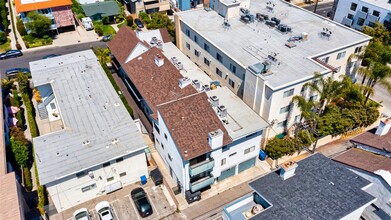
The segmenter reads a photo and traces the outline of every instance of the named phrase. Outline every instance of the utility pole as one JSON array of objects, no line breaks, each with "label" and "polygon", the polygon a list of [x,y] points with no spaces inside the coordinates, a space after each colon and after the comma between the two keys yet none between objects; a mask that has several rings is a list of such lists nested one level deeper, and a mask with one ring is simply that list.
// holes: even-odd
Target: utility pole
[{"label": "utility pole", "polygon": [[317,8],[319,0],[316,0],[314,10],[313,12],[316,13]]}]

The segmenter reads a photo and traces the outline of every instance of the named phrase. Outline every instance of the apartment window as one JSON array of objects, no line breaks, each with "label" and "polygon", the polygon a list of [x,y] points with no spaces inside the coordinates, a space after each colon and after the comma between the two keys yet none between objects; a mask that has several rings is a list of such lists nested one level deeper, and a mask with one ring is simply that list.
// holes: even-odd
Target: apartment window
[{"label": "apartment window", "polygon": [[166,134],[164,134],[165,139],[167,140],[168,138]]},{"label": "apartment window", "polygon": [[350,10],[355,11],[356,11],[357,7],[357,4],[355,3],[351,3],[351,5]]},{"label": "apartment window", "polygon": [[198,39],[196,35],[195,34],[193,40],[194,38],[194,42],[198,43]]},{"label": "apartment window", "polygon": [[284,127],[287,125],[287,120],[285,120],[277,124],[278,129],[279,128]]},{"label": "apartment window", "polygon": [[200,51],[199,51],[195,49],[194,52],[195,56],[199,57],[200,55]]},{"label": "apartment window", "polygon": [[339,53],[338,52],[337,59],[337,60],[345,57],[346,53],[346,51],[344,51]]},{"label": "apartment window", "polygon": [[118,175],[121,177],[126,176],[126,172],[123,172]]},{"label": "apartment window", "polygon": [[204,58],[204,63],[208,66],[210,66],[210,60],[209,60],[206,58]]},{"label": "apartment window", "polygon": [[118,158],[116,159],[116,163],[118,163],[122,161],[123,161],[123,157]]},{"label": "apartment window", "polygon": [[234,73],[236,73],[236,66],[232,64],[230,64],[230,71]]},{"label": "apartment window", "polygon": [[103,168],[104,167],[110,166],[110,162],[107,162],[103,164]]},{"label": "apartment window", "polygon": [[155,142],[158,144],[160,144],[159,140],[156,138],[155,137]]},{"label": "apartment window", "polygon": [[218,53],[216,53],[216,59],[220,62],[222,63],[223,61],[223,57]]},{"label": "apartment window", "polygon": [[172,158],[170,154],[168,154],[168,157],[171,162],[173,158]]},{"label": "apartment window", "polygon": [[221,78],[222,76],[222,71],[220,69],[216,68],[216,74],[220,76]]},{"label": "apartment window", "polygon": [[301,118],[301,115],[296,115],[294,120],[295,122],[299,122]]},{"label": "apartment window", "polygon": [[336,73],[339,73],[341,69],[341,66],[338,66],[335,70]]},{"label": "apartment window", "polygon": [[49,9],[41,9],[37,11],[39,12],[37,13],[42,14],[49,14],[50,13]]},{"label": "apartment window", "polygon": [[358,18],[357,23],[358,26],[362,26],[364,24],[365,20],[362,18]]},{"label": "apartment window", "polygon": [[164,149],[164,144],[162,142],[161,145],[162,149]]},{"label": "apartment window", "polygon": [[355,48],[355,52],[353,53],[360,53],[362,49],[362,47],[360,46]]},{"label": "apartment window", "polygon": [[368,26],[370,27],[374,27],[375,25],[376,24],[372,22],[368,22]]},{"label": "apartment window", "polygon": [[189,51],[190,49],[190,44],[186,42],[186,47]]},{"label": "apartment window", "polygon": [[328,63],[329,59],[329,57],[326,57],[321,59],[324,63]]},{"label": "apartment window", "polygon": [[115,177],[109,177],[108,179],[107,177],[107,182],[109,182],[115,179],[113,178]]},{"label": "apartment window", "polygon": [[86,175],[88,173],[84,171],[81,172],[77,173],[76,172],[76,177],[79,178],[80,178]]},{"label": "apartment window", "polygon": [[288,112],[290,109],[290,105],[280,108],[280,114]]},{"label": "apartment window", "polygon": [[379,11],[374,10],[373,13],[374,16],[379,17],[380,13]]},{"label": "apartment window", "polygon": [[186,34],[189,38],[190,36],[190,32],[187,28],[186,30]]},{"label": "apartment window", "polygon": [[229,79],[229,85],[233,88],[235,88],[235,82],[233,80]]},{"label": "apartment window", "polygon": [[209,49],[210,51],[209,44],[208,46],[205,42],[204,45],[204,50],[208,52],[209,52]]},{"label": "apartment window", "polygon": [[363,12],[368,13],[368,8],[364,6],[363,5],[362,10]]},{"label": "apartment window", "polygon": [[158,126],[155,125],[154,127],[158,134],[160,134],[160,130],[159,130]]},{"label": "apartment window", "polygon": [[50,103],[50,106],[53,111],[54,109],[55,111],[56,107],[55,103]]},{"label": "apartment window", "polygon": [[238,153],[235,152],[231,154],[228,156],[230,157],[234,156]]},{"label": "apartment window", "polygon": [[255,146],[253,146],[244,150],[244,154],[247,154],[255,150]]},{"label": "apartment window", "polygon": [[221,166],[225,165],[226,163],[226,158],[225,158],[221,160]]},{"label": "apartment window", "polygon": [[294,91],[294,89],[289,89],[291,90],[288,90],[283,93],[283,97],[286,98],[284,97],[289,97],[293,95]]},{"label": "apartment window", "polygon": [[81,191],[84,192],[88,191],[92,189],[96,188],[96,184],[95,183],[88,186],[81,188]]},{"label": "apartment window", "polygon": [[347,18],[349,19],[353,19],[354,17],[354,15],[352,14],[348,14]]}]

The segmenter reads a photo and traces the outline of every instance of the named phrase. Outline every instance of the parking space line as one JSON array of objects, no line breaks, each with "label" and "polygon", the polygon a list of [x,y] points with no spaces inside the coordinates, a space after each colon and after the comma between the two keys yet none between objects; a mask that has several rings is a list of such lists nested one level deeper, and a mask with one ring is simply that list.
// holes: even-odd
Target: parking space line
[{"label": "parking space line", "polygon": [[138,219],[140,220],[139,214],[134,204],[133,205],[133,201],[130,197],[129,195],[129,198],[131,205],[135,211],[136,214]]},{"label": "parking space line", "polygon": [[146,189],[145,193],[146,192],[149,198],[151,204],[153,208],[154,209],[155,209],[157,216],[158,214],[158,219],[160,219],[160,215],[159,215],[158,211],[153,203],[152,198],[148,193]]},{"label": "parking space line", "polygon": [[115,219],[119,220],[121,219],[117,216],[119,215],[117,214],[113,204],[115,202],[120,200],[118,199],[115,200],[110,203],[111,205],[111,209],[113,210],[115,217]]}]

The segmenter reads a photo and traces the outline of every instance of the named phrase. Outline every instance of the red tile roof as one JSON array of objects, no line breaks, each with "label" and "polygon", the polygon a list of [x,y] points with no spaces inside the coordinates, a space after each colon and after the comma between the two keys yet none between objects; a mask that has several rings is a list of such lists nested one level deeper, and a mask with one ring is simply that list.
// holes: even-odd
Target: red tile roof
[{"label": "red tile roof", "polygon": [[[183,77],[178,70],[162,53],[160,49],[153,47],[148,51],[128,62],[121,65],[130,79],[154,113],[152,116],[156,119],[157,115],[156,106],[160,104],[175,100],[198,92],[196,89],[190,85],[182,89],[178,86],[179,79]],[[164,64],[159,67],[155,64],[155,55],[160,55],[164,60]]]},{"label": "red tile roof", "polygon": [[68,6],[72,5],[72,1],[70,0],[57,0],[37,1],[31,1],[33,2],[23,4],[21,1],[23,0],[15,0],[15,4],[16,10],[17,13],[33,11],[37,10],[42,9],[52,8],[62,6]]},{"label": "red tile roof", "polygon": [[6,219],[19,220],[24,219],[24,215],[22,205],[19,200],[19,195],[20,191],[18,191],[18,184],[16,181],[15,173],[13,172],[5,175],[1,175],[0,178],[0,199],[1,203],[0,208],[0,219]]},{"label": "red tile roof", "polygon": [[379,155],[363,150],[357,148],[353,148],[342,154],[332,159],[334,160],[341,163],[373,173],[374,172],[378,170],[383,170],[391,172],[391,158],[386,157],[381,155]]},{"label": "red tile roof", "polygon": [[[184,160],[188,160],[204,154],[212,150],[208,142],[208,133],[220,129],[223,133],[223,146],[232,143],[227,131],[208,101],[208,96],[203,92],[186,97],[179,100],[157,106],[161,116],[176,144],[176,145]],[[186,150],[188,154],[184,154]]]},{"label": "red tile roof", "polygon": [[108,42],[107,45],[111,51],[112,55],[113,54],[120,64],[124,63],[126,59],[138,43],[141,43],[145,45],[145,44],[140,41],[136,35],[135,32],[125,25],[122,25],[121,27],[112,41]]},{"label": "red tile roof", "polygon": [[382,150],[386,149],[386,150],[391,152],[391,131],[390,131],[386,134],[382,136],[376,135],[375,133],[377,128],[374,128],[362,134],[357,136],[350,140],[351,142],[356,143],[357,143],[371,147]]}]

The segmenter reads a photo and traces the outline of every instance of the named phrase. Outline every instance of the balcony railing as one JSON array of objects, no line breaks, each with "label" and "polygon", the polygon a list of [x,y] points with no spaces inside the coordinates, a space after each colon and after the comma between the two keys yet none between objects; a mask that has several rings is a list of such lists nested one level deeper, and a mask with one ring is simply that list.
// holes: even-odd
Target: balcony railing
[{"label": "balcony railing", "polygon": [[189,171],[189,175],[192,177],[206,171],[212,170],[214,167],[214,162],[213,158],[210,158],[210,159],[203,161],[199,163],[195,164],[191,166],[190,165]]},{"label": "balcony railing", "polygon": [[215,179],[212,174],[209,176],[205,177],[195,182],[190,184],[190,190],[193,192],[199,191],[199,190],[211,185],[212,184],[214,183]]}]

